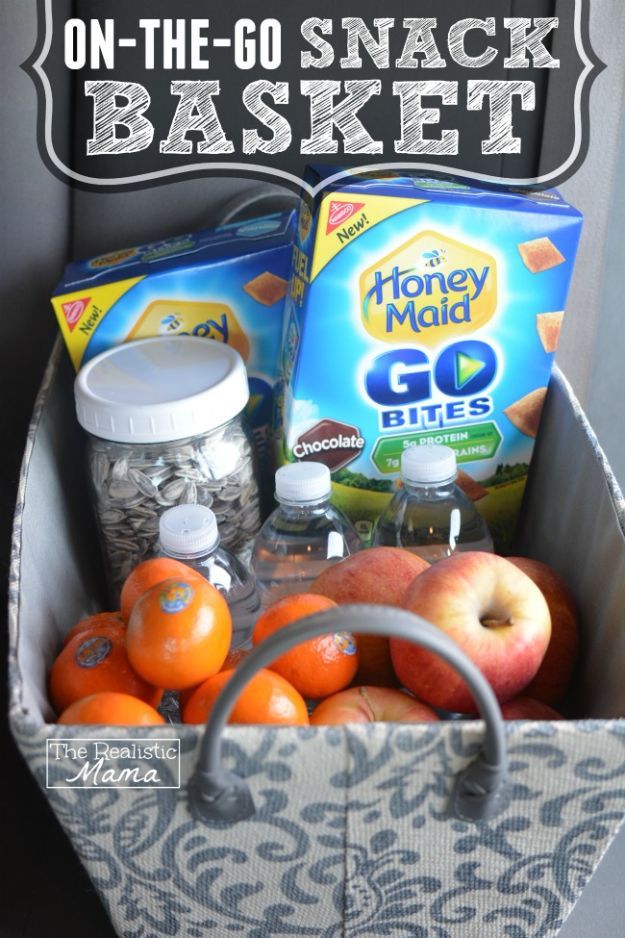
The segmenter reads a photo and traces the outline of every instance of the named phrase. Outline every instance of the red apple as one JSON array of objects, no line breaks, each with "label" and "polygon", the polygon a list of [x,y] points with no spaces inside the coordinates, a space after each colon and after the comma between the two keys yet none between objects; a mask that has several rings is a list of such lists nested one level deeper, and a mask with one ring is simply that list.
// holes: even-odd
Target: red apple
[{"label": "red apple", "polygon": [[563,698],[569,686],[578,654],[578,613],[574,598],[567,584],[557,572],[547,565],[538,561],[520,557],[511,557],[510,561],[532,579],[544,595],[550,611],[552,627],[551,639],[544,658],[537,673],[525,690],[528,695],[547,704],[555,704]]},{"label": "red apple", "polygon": [[535,720],[546,721],[561,720],[565,719],[562,714],[557,711],[540,700],[525,696],[519,696],[501,705],[502,714],[505,720]]},{"label": "red apple", "polygon": [[[331,598],[338,604],[363,603],[399,606],[408,587],[416,577],[429,567],[428,563],[418,556],[400,548],[388,547],[374,547],[352,555],[342,561],[327,568],[312,584],[310,591]],[[356,634],[360,655],[360,664],[356,679],[357,683],[388,687],[396,685],[397,680],[391,664],[388,639],[380,636]]]},{"label": "red apple", "polygon": [[[547,648],[551,633],[549,609],[541,592],[528,576],[504,558],[485,552],[463,552],[442,560],[415,579],[407,591],[403,604],[405,608],[420,615],[449,635],[481,670],[501,702],[511,699],[527,686],[538,670]],[[391,653],[393,665],[400,682],[422,700],[435,707],[453,712],[470,713],[476,708],[467,685],[457,673],[439,657],[407,641],[391,638]]]},{"label": "red apple", "polygon": [[409,723],[438,721],[438,717],[430,708],[406,693],[398,690],[373,686],[367,687],[354,687],[340,692],[322,701],[315,709],[310,718],[311,725],[329,725],[349,723],[389,722]]}]

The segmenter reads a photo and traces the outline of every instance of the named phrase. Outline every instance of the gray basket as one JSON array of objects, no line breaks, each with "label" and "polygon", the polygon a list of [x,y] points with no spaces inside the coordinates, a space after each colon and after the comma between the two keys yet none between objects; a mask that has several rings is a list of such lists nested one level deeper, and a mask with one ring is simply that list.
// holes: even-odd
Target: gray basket
[{"label": "gray basket", "polygon": [[[104,587],[82,467],[82,442],[73,418],[70,370],[57,345],[36,406],[23,465],[15,523],[10,588],[10,718],[18,745],[96,886],[120,935],[270,938],[281,935],[362,938],[409,935],[439,938],[517,938],[556,935],[625,817],[625,722],[613,717],[625,713],[625,629],[621,628],[625,594],[624,502],[607,463],[564,377],[554,373],[526,500],[518,551],[553,564],[574,588],[583,618],[582,662],[575,708],[586,719],[561,723],[511,723],[504,726],[509,775],[501,788],[501,726],[484,690],[483,722],[307,728],[227,727],[220,744],[216,723],[204,750],[201,771],[196,771],[203,730],[192,726],[80,730],[83,737],[181,740],[180,788],[45,788],[54,778],[46,764],[46,739],[77,736],[76,729],[51,724],[45,676],[64,632],[83,615],[103,607]],[[485,820],[473,821],[471,805],[486,799]],[[370,606],[364,615],[386,621],[387,613]],[[222,757],[225,774],[210,774]],[[227,803],[219,818],[209,806]],[[119,758],[120,770],[133,761]]]}]

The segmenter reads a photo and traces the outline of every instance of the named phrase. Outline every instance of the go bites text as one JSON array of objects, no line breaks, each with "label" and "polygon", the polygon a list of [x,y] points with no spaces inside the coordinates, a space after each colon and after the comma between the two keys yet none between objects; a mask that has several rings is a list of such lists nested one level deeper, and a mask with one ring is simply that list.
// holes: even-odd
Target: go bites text
[{"label": "go bites text", "polygon": [[[560,22],[557,17],[493,17],[463,18],[442,30],[436,17],[376,18],[368,22],[358,17],[329,18],[309,17],[287,38],[280,19],[237,19],[228,35],[212,26],[210,18],[138,19],[132,34],[121,35],[114,18],[82,20],[73,17],[64,23],[64,64],[72,73],[90,72],[79,89],[93,104],[93,121],[85,152],[90,156],[138,153],[153,148],[161,155],[226,155],[281,154],[291,150],[311,156],[358,154],[382,157],[455,156],[462,150],[462,131],[454,123],[454,109],[487,113],[489,132],[480,143],[483,155],[520,154],[524,143],[515,124],[520,113],[535,110],[537,70],[559,69],[561,61],[551,53]],[[170,72],[168,131],[157,133],[151,114],[154,104],[148,79],[133,80],[138,69],[144,74]],[[390,103],[396,130],[391,139],[381,139],[367,106],[382,96]],[[242,86],[235,134],[231,109],[223,104],[225,87],[234,75],[248,72],[257,76]],[[293,111],[306,116],[306,133],[294,133]],[[448,67],[462,68],[463,80],[445,80]],[[498,74],[514,72],[515,78],[485,78],[496,69]],[[339,67],[343,78],[324,77],[324,72]]]}]

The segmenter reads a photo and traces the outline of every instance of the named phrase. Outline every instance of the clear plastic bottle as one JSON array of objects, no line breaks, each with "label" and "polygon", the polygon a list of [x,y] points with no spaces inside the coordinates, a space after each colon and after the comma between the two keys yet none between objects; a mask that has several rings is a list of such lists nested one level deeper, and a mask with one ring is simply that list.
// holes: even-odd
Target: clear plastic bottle
[{"label": "clear plastic bottle", "polygon": [[362,543],[351,523],[342,512],[330,504],[331,490],[331,476],[327,466],[314,462],[301,462],[282,466],[275,474],[275,496],[279,505],[262,527],[254,542],[251,564],[257,579],[263,608],[288,594],[305,591],[318,575],[330,565],[361,549]]},{"label": "clear plastic bottle", "polygon": [[492,552],[494,548],[488,526],[470,500],[455,483],[457,469],[455,452],[450,447],[428,445],[411,447],[403,452],[401,464],[402,489],[395,495],[378,520],[374,536],[375,545],[399,546],[410,550],[431,563],[460,551],[474,550]]},{"label": "clear plastic bottle", "polygon": [[260,599],[255,578],[231,552],[221,547],[217,520],[213,511],[205,506],[188,504],[170,508],[162,514],[159,521],[160,555],[176,559],[186,564],[201,574],[222,593],[229,606],[233,623],[232,650],[249,645],[254,625],[260,611]]}]

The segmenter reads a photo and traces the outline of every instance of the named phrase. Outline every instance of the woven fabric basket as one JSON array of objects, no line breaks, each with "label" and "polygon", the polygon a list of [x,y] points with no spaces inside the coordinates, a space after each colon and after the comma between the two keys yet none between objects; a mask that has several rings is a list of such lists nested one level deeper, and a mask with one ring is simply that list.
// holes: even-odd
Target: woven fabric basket
[{"label": "woven fabric basket", "polygon": [[[504,727],[508,774],[499,791],[505,793],[482,820],[472,820],[455,799],[459,775],[504,737],[495,710],[481,709],[487,720],[407,726],[389,724],[320,728],[211,727],[206,749],[223,761],[227,781],[242,793],[245,811],[222,810],[221,819],[204,810],[196,785],[214,780],[197,772],[203,727],[81,728],[83,737],[180,740],[180,787],[133,789],[98,787],[54,789],[54,768],[47,763],[47,740],[74,737],[76,728],[53,725],[46,692],[46,674],[63,633],[84,614],[103,606],[104,588],[82,464],[82,441],[73,420],[70,371],[57,345],[40,392],[28,438],[16,508],[10,590],[10,720],[18,745],[96,886],[120,935],[136,938],[164,936],[374,938],[387,935],[444,938],[520,938],[556,935],[625,817],[625,721],[615,718],[625,713],[625,627],[624,499],[566,380],[557,370],[552,380],[527,494],[517,550],[553,564],[574,588],[583,621],[581,665],[573,709],[582,719],[558,723],[509,723]],[[362,615],[378,614],[390,629],[389,614],[370,606]],[[162,776],[177,785],[171,765],[161,765]],[[119,758],[119,769],[133,765],[132,758]]]}]

